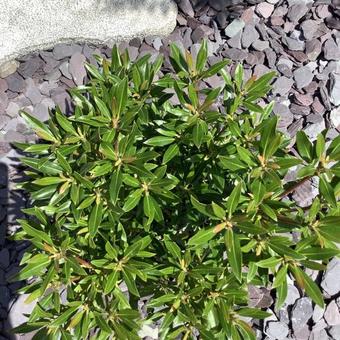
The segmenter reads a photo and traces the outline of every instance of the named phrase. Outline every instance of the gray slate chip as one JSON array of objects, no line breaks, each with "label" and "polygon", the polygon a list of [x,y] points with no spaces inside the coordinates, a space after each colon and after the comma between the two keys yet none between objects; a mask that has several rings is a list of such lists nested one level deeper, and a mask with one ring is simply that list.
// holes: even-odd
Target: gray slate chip
[{"label": "gray slate chip", "polygon": [[73,54],[70,60],[69,67],[69,71],[76,85],[82,85],[84,81],[86,74],[85,66],[84,65],[86,61],[86,57],[82,54],[79,52],[75,52],[77,53]]},{"label": "gray slate chip", "polygon": [[295,305],[293,306],[292,313],[292,325],[294,332],[295,332],[303,328],[306,324],[313,314],[313,310],[312,303],[310,299],[306,297],[303,297],[296,301]]},{"label": "gray slate chip", "polygon": [[293,73],[297,88],[301,89],[310,84],[313,79],[313,74],[309,67],[305,66],[303,66],[301,67],[296,69]]},{"label": "gray slate chip", "polygon": [[340,315],[339,308],[336,303],[335,300],[332,300],[328,305],[324,314],[324,318],[328,325],[333,326],[340,325]]},{"label": "gray slate chip", "polygon": [[241,31],[245,25],[245,22],[241,19],[234,19],[225,29],[225,35],[231,38],[233,37]]},{"label": "gray slate chip", "polygon": [[24,80],[19,74],[15,73],[5,78],[9,90],[14,92],[18,92],[18,93],[23,91],[25,87],[25,83]]},{"label": "gray slate chip", "polygon": [[74,44],[68,45],[70,44],[63,44],[63,43],[55,46],[53,50],[53,55],[56,60],[61,60],[65,58],[70,57],[77,52],[79,52],[79,54],[82,50],[82,47],[78,45]]},{"label": "gray slate chip", "polygon": [[247,24],[244,28],[241,41],[242,41],[242,46],[245,48],[247,48],[253,43],[257,40],[259,39],[259,34],[254,25],[250,24]]},{"label": "gray slate chip", "polygon": [[325,42],[323,46],[324,58],[327,60],[339,60],[340,58],[340,48],[332,38],[330,38]]},{"label": "gray slate chip", "polygon": [[327,269],[324,274],[322,279],[321,286],[325,293],[326,293],[330,296],[337,294],[340,290],[340,279],[339,281],[340,273],[340,259],[336,258],[333,258],[328,265]]},{"label": "gray slate chip", "polygon": [[38,69],[42,67],[44,63],[43,63],[42,59],[38,56],[37,56],[32,58],[30,58],[26,61],[21,63],[18,69],[18,73],[24,77],[25,78],[29,78],[33,76],[38,70]]},{"label": "gray slate chip", "polygon": [[271,321],[267,323],[266,332],[266,334],[275,339],[281,340],[285,339],[288,334],[289,330],[288,325],[282,322]]},{"label": "gray slate chip", "polygon": [[276,94],[284,95],[288,93],[291,89],[294,83],[293,79],[282,76],[277,79],[273,85],[273,93]]},{"label": "gray slate chip", "polygon": [[340,74],[336,74],[332,73],[330,75],[331,79],[330,84],[330,100],[335,106],[340,105]]},{"label": "gray slate chip", "polygon": [[317,39],[312,39],[314,40],[310,40],[306,41],[305,50],[306,55],[307,55],[309,60],[313,61],[317,59],[320,54],[322,49],[322,45],[320,41]]},{"label": "gray slate chip", "polygon": [[287,16],[290,21],[295,23],[299,21],[307,12],[308,11],[308,7],[303,3],[297,3],[299,4],[295,4],[289,8]]}]

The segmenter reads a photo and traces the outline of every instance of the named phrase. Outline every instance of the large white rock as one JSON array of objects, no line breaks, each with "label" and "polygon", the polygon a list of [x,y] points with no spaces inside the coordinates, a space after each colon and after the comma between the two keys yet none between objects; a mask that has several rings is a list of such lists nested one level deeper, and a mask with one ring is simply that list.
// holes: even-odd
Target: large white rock
[{"label": "large white rock", "polygon": [[137,37],[160,35],[167,35],[173,30],[176,24],[177,8],[174,0],[38,0],[0,0],[0,65],[9,60],[39,49],[49,48],[60,42],[69,42],[78,41],[110,43]]}]

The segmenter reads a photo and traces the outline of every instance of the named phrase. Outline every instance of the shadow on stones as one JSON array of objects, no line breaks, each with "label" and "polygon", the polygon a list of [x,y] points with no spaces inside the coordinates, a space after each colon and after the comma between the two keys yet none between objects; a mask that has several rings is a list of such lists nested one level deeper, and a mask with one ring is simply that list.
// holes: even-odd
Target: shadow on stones
[{"label": "shadow on stones", "polygon": [[[24,282],[14,282],[9,279],[19,272],[19,264],[29,243],[15,241],[10,239],[11,235],[15,234],[17,227],[17,219],[24,217],[21,209],[25,208],[26,202],[23,194],[11,187],[22,180],[21,171],[0,161],[0,340],[6,339],[10,340],[19,339],[10,331],[13,327],[12,320],[18,322],[19,315],[11,315],[11,319],[9,316],[18,297],[18,291],[24,284]],[[13,169],[13,179],[11,175]]]}]

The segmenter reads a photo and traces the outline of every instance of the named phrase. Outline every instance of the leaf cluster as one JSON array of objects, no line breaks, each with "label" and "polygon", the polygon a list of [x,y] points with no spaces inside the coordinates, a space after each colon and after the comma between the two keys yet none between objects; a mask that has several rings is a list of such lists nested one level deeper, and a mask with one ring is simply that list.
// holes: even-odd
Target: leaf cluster
[{"label": "leaf cluster", "polygon": [[[269,92],[273,73],[244,81],[243,68],[239,64],[232,77],[226,70],[227,60],[207,67],[207,43],[203,42],[196,58],[172,44],[170,61],[174,72],[164,72],[162,56],[153,61],[147,55],[131,63],[127,51],[121,54],[115,46],[110,60],[98,58],[101,68],[86,65],[92,81],[71,91],[75,105],[74,113],[69,118],[57,108],[46,125],[27,113],[21,113],[42,141],[35,144],[15,143],[27,156],[22,158],[28,179],[20,186],[30,194],[33,205],[24,211],[30,218],[20,221],[21,229],[14,238],[29,240],[32,245],[22,260],[23,268],[14,280],[34,279],[21,290],[28,295],[28,301],[38,301],[27,322],[17,328],[17,332],[37,332],[34,339],[139,339],[138,333],[143,325],[159,321],[159,339],[195,339],[198,333],[201,339],[256,339],[253,331],[243,318],[266,318],[267,312],[247,306],[247,285],[265,286],[276,291],[276,309],[284,303],[287,293],[287,282],[290,277],[319,305],[323,306],[322,295],[317,285],[305,272],[305,268],[322,271],[330,259],[340,253],[336,244],[340,239],[340,135],[329,144],[325,131],[312,143],[302,131],[297,134],[295,154],[290,151],[288,138],[277,130],[277,117],[271,115],[273,103],[262,107],[257,102]],[[310,207],[299,207],[290,194],[311,179],[318,187],[318,193]],[[142,318],[138,308],[138,299],[148,297],[146,320]],[[219,77],[222,86],[210,89],[204,82],[211,77]],[[293,170],[297,173],[295,181],[285,182],[286,174]]]}]

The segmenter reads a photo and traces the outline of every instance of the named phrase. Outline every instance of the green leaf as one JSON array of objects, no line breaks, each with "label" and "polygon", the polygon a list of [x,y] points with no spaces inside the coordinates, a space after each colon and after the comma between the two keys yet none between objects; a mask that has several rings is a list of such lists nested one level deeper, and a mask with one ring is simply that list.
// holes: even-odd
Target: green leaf
[{"label": "green leaf", "polygon": [[189,239],[188,244],[190,246],[196,246],[204,244],[211,240],[215,235],[214,228],[210,228],[212,229],[202,229],[197,232],[194,236]]},{"label": "green leaf", "polygon": [[94,96],[94,100],[99,110],[99,114],[102,115],[103,115],[111,119],[111,114],[109,110],[104,101],[99,98],[96,96]]},{"label": "green leaf", "polygon": [[182,258],[181,254],[181,250],[177,244],[175,242],[171,241],[169,237],[166,237],[164,241],[164,243],[167,249],[173,257],[179,259],[177,260],[181,260]]},{"label": "green leaf", "polygon": [[261,138],[260,142],[262,151],[262,155],[265,159],[269,159],[270,158],[272,154],[272,148],[274,138],[275,140],[276,132],[277,118],[276,116],[266,121],[262,128],[261,133]]},{"label": "green leaf", "polygon": [[171,137],[161,136],[157,136],[151,138],[146,141],[145,140],[145,144],[152,146],[164,146],[173,143],[175,140],[175,138]]},{"label": "green leaf", "polygon": [[69,174],[73,173],[72,172],[72,169],[69,163],[63,155],[58,151],[56,153],[58,162],[63,169]]},{"label": "green leaf", "polygon": [[34,276],[40,276],[43,271],[47,268],[51,261],[51,260],[48,255],[42,254],[40,254],[39,259],[33,263],[28,264],[17,274],[12,278],[11,277],[10,281],[13,282],[16,280],[25,280]]},{"label": "green leaf", "polygon": [[277,286],[276,291],[277,298],[276,301],[275,306],[277,309],[278,310],[282,307],[286,299],[288,292],[288,288],[287,279],[284,279],[281,285]]},{"label": "green leaf", "polygon": [[340,255],[340,250],[336,249],[329,248],[311,247],[307,248],[305,248],[299,251],[302,254],[311,260],[327,260],[333,257]]},{"label": "green leaf", "polygon": [[108,158],[112,160],[116,160],[117,159],[116,155],[116,151],[114,149],[113,145],[110,143],[106,142],[102,142],[100,145],[100,149],[99,147],[100,152]]},{"label": "green leaf", "polygon": [[106,332],[106,333],[110,334],[112,333],[112,329],[111,328],[107,322],[103,317],[103,316],[98,313],[95,313],[95,319],[96,323],[102,331]]},{"label": "green leaf", "polygon": [[238,237],[233,231],[231,228],[227,229],[227,230],[225,234],[225,242],[227,249],[227,254],[229,262],[230,266],[231,264],[232,271],[235,276],[240,283],[242,280],[242,254],[240,246],[239,238]]},{"label": "green leaf", "polygon": [[230,63],[228,60],[225,60],[218,62],[210,67],[210,68],[201,74],[200,78],[203,79],[208,78],[220,72],[224,67]]},{"label": "green leaf", "polygon": [[52,320],[51,326],[57,327],[69,321],[70,317],[78,310],[80,303],[75,306],[70,307],[63,313],[53,321]]},{"label": "green leaf", "polygon": [[231,193],[227,201],[226,206],[228,213],[229,220],[231,218],[233,214],[236,210],[238,206],[240,199],[241,193],[242,183],[238,183],[234,188]]},{"label": "green leaf", "polygon": [[319,178],[319,188],[320,192],[322,195],[331,206],[335,208],[337,207],[337,202],[335,196],[334,191],[331,185],[327,180],[325,175],[322,174]]},{"label": "green leaf", "polygon": [[118,199],[120,190],[122,185],[122,173],[120,169],[116,169],[111,176],[110,184],[109,189],[111,202],[115,205]]},{"label": "green leaf", "polygon": [[317,136],[316,146],[315,148],[317,157],[320,159],[321,159],[325,151],[325,139],[322,133]]},{"label": "green leaf", "polygon": [[88,224],[89,232],[91,236],[92,237],[96,236],[99,227],[102,221],[103,213],[103,203],[101,200],[98,204],[97,202],[96,204],[92,209],[89,218]]},{"label": "green leaf", "polygon": [[31,226],[28,221],[19,219],[16,221],[19,222],[23,230],[30,236],[44,242],[48,243],[49,245],[53,245],[53,243],[49,235],[45,232],[37,229]]},{"label": "green leaf", "polygon": [[178,146],[177,144],[173,144],[168,147],[163,156],[162,163],[165,164],[169,162],[172,159],[179,154],[180,151]]},{"label": "green leaf", "polygon": [[193,207],[199,212],[209,217],[210,217],[214,218],[215,216],[210,210],[209,212],[209,208],[207,205],[200,202],[193,196],[191,196],[190,199]]},{"label": "green leaf", "polygon": [[196,124],[193,129],[193,141],[195,145],[199,148],[201,145],[207,132],[207,125],[203,120],[199,119],[198,119]]},{"label": "green leaf", "polygon": [[256,262],[256,264],[257,266],[263,268],[270,268],[274,267],[280,263],[282,262],[282,258],[275,257],[271,257],[266,259]]},{"label": "green leaf", "polygon": [[137,288],[135,280],[132,276],[128,270],[124,269],[123,270],[123,275],[124,281],[126,284],[130,293],[138,297],[140,296]]},{"label": "green leaf", "polygon": [[56,119],[60,125],[63,129],[64,130],[69,133],[75,136],[77,136],[78,135],[71,122],[71,121],[60,112],[56,111],[58,112],[55,113]]},{"label": "green leaf", "polygon": [[235,84],[236,84],[238,90],[241,91],[244,76],[244,72],[242,64],[237,64],[235,71],[235,77],[234,75],[235,80]]},{"label": "green leaf", "polygon": [[115,271],[111,273],[107,276],[106,283],[104,289],[104,294],[109,294],[115,287],[119,276],[117,271]]},{"label": "green leaf", "polygon": [[205,67],[208,55],[208,52],[207,41],[205,38],[201,44],[199,51],[197,55],[196,64],[196,69],[198,73],[201,73]]},{"label": "green leaf", "polygon": [[128,96],[128,80],[125,76],[125,78],[121,80],[118,86],[116,91],[117,109],[115,113],[115,114],[119,116],[125,109],[127,104]]},{"label": "green leaf", "polygon": [[301,260],[305,259],[305,256],[286,246],[282,244],[274,243],[271,240],[268,245],[271,249],[277,253],[282,256],[287,256],[297,260]]},{"label": "green leaf", "polygon": [[305,132],[301,131],[298,131],[296,135],[296,140],[297,148],[299,153],[302,158],[308,161],[312,160],[313,156],[313,146],[306,135]]},{"label": "green leaf", "polygon": [[253,83],[249,88],[248,90],[248,94],[250,95],[261,91],[269,85],[269,84],[276,74],[276,72],[274,71],[265,74],[255,81]]},{"label": "green leaf", "polygon": [[278,271],[275,276],[274,282],[273,283],[272,288],[277,288],[277,287],[282,285],[286,281],[287,275],[287,271],[288,267],[287,265],[283,265]]},{"label": "green leaf", "polygon": [[97,196],[91,195],[93,196],[89,196],[83,200],[77,208],[79,210],[85,209],[90,206],[91,206],[94,201],[95,201],[96,197]]},{"label": "green leaf", "polygon": [[238,315],[245,317],[250,317],[256,319],[264,319],[272,315],[271,313],[266,312],[259,309],[254,308],[250,308],[244,307],[246,308],[242,308],[236,311]]},{"label": "green leaf", "polygon": [[56,142],[57,140],[56,138],[48,127],[43,123],[39,121],[39,120],[25,112],[21,112],[21,115],[33,129],[37,134],[40,137],[45,140],[53,142]]},{"label": "green leaf", "polygon": [[65,178],[57,177],[44,177],[33,181],[32,183],[33,183],[40,186],[46,186],[55,184],[59,184],[65,182],[66,180]]},{"label": "green leaf", "polygon": [[302,270],[298,267],[294,266],[290,266],[290,270],[291,270],[300,288],[304,289],[310,298],[318,305],[322,308],[324,308],[324,302],[322,294],[317,284]]},{"label": "green leaf", "polygon": [[143,189],[137,189],[129,195],[127,200],[126,200],[124,205],[122,209],[126,212],[132,211],[131,210],[136,207],[142,197]]},{"label": "green leaf", "polygon": [[224,208],[221,207],[217,204],[213,202],[212,203],[212,208],[215,215],[222,220],[224,220],[226,216],[226,212]]}]

